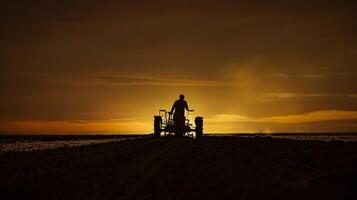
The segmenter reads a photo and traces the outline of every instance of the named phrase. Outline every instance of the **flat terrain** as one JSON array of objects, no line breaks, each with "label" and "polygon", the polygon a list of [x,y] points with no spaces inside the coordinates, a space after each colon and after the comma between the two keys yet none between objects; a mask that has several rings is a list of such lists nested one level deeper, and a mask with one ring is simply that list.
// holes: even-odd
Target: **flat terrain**
[{"label": "flat terrain", "polygon": [[262,138],[208,137],[198,140],[187,138],[146,138],[92,145],[31,152],[8,152],[0,155],[0,199],[357,199],[357,142],[347,142],[297,141],[281,139]]}]

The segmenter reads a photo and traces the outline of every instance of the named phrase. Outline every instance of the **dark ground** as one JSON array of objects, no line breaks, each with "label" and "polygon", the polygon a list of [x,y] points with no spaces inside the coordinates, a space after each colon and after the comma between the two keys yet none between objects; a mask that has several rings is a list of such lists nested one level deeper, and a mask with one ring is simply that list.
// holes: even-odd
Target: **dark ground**
[{"label": "dark ground", "polygon": [[0,155],[0,185],[1,199],[357,199],[357,142],[340,142],[298,141],[264,138],[209,137],[198,140],[187,138],[148,138],[77,147],[52,150],[22,153],[9,152]]}]

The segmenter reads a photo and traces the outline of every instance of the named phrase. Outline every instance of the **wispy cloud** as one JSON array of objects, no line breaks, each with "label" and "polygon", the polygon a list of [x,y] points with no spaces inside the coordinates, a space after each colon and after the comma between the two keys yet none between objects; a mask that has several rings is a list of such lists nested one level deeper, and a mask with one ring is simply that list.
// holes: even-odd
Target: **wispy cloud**
[{"label": "wispy cloud", "polygon": [[323,97],[336,96],[335,94],[319,93],[265,93],[267,94],[263,94],[264,99],[268,100],[283,99],[290,98],[307,97]]},{"label": "wispy cloud", "polygon": [[245,122],[256,121],[256,119],[246,116],[242,115],[228,114],[218,114],[207,118],[205,121],[210,122]]},{"label": "wispy cloud", "polygon": [[319,111],[306,113],[302,114],[290,115],[277,116],[261,118],[255,118],[242,115],[226,114],[220,114],[212,116],[207,118],[206,122],[252,122],[275,123],[306,123],[322,121],[339,120],[357,120],[357,111],[351,111],[329,110],[322,110],[324,111]]},{"label": "wispy cloud", "polygon": [[83,124],[98,123],[98,122],[103,123],[108,123],[125,122],[133,122],[136,120],[133,118],[122,118],[118,119],[113,119],[97,120],[73,120],[67,121],[65,122],[76,124]]},{"label": "wispy cloud", "polygon": [[305,123],[322,121],[341,120],[356,120],[357,118],[357,111],[350,111],[330,110],[323,110],[325,111],[320,111],[305,113],[304,114],[290,115],[271,117],[261,119],[259,120],[265,122],[286,123]]},{"label": "wispy cloud", "polygon": [[262,94],[263,98],[268,101],[273,100],[281,99],[298,98],[306,98],[323,97],[331,97],[350,98],[357,98],[357,94],[354,93],[350,94],[342,94],[324,93],[264,93],[266,94]]},{"label": "wispy cloud", "polygon": [[307,78],[315,79],[320,78],[329,77],[329,75],[325,74],[301,74],[303,75],[299,75],[298,77]]},{"label": "wispy cloud", "polygon": [[175,78],[165,77],[154,75],[139,75],[124,73],[117,73],[109,74],[87,75],[73,75],[63,74],[61,75],[47,74],[50,82],[57,84],[69,85],[73,86],[92,87],[105,87],[128,86],[192,86],[211,87],[215,87],[230,86],[231,84],[223,81],[217,80],[195,79],[181,79]]},{"label": "wispy cloud", "polygon": [[137,121],[133,120],[127,120],[119,121],[115,120],[108,120],[88,121],[84,120],[70,121],[18,121],[0,122],[0,132],[5,133],[38,134],[47,134],[52,133],[59,134],[68,133],[66,134],[77,133],[109,133],[148,133],[148,130],[151,130],[152,125],[148,122]]},{"label": "wispy cloud", "polygon": [[277,73],[272,75],[275,77],[284,78],[286,78],[291,77],[287,74],[281,73]]},{"label": "wispy cloud", "polygon": [[312,79],[316,79],[328,77],[331,75],[327,74],[287,74],[281,73],[280,73],[273,74],[273,77],[284,78],[299,78]]}]

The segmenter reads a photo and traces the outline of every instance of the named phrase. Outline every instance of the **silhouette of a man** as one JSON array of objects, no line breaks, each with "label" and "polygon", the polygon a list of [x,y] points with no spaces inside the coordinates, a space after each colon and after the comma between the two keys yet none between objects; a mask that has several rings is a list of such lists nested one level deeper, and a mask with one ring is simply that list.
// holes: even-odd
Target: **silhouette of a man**
[{"label": "silhouette of a man", "polygon": [[185,123],[185,109],[188,111],[192,111],[194,110],[189,110],[187,102],[184,99],[184,95],[180,94],[179,99],[175,101],[172,107],[171,112],[172,114],[174,110],[174,121],[176,129],[177,134],[181,134],[185,131],[183,130]]}]

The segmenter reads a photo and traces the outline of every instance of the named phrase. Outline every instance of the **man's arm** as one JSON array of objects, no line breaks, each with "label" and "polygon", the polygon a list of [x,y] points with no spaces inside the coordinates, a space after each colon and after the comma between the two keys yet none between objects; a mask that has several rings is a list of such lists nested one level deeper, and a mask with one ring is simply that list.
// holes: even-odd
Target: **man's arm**
[{"label": "man's arm", "polygon": [[185,102],[185,109],[189,111],[188,105],[186,101]]},{"label": "man's arm", "polygon": [[174,103],[170,112],[173,113],[174,110],[176,106],[176,100],[175,103]]},{"label": "man's arm", "polygon": [[188,107],[188,105],[186,101],[185,104],[185,108],[187,111],[191,111],[191,112],[195,110],[190,110]]}]

